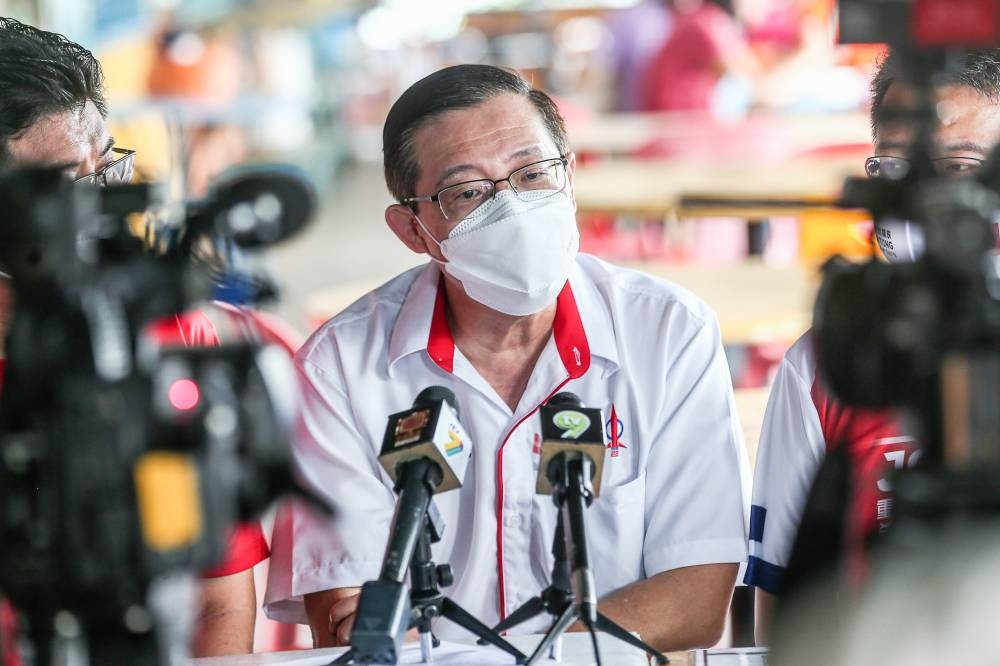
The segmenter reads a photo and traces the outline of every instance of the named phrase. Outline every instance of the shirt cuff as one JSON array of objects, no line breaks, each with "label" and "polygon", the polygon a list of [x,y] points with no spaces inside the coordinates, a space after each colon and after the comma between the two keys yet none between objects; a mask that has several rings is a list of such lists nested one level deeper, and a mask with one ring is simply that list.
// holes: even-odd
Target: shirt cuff
[{"label": "shirt cuff", "polygon": [[776,595],[780,593],[785,572],[785,568],[768,562],[755,556],[750,556],[744,581],[747,585],[757,587],[769,593]]},{"label": "shirt cuff", "polygon": [[308,624],[303,597],[307,594],[333,589],[349,587],[361,587],[366,581],[377,579],[382,560],[355,560],[349,561],[339,560],[310,567],[293,569],[291,577],[291,596],[285,598],[265,601],[264,610],[268,618],[282,622],[291,623]]}]

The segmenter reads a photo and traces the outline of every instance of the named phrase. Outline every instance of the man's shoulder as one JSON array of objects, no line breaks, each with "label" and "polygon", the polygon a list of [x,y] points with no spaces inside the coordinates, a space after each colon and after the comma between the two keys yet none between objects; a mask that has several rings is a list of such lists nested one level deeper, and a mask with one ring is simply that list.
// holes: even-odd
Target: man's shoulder
[{"label": "man's shoulder", "polygon": [[703,322],[715,319],[715,313],[702,299],[689,290],[682,286],[641,270],[614,265],[590,255],[580,254],[579,265],[584,275],[593,283],[608,302],[620,308],[648,313],[652,310],[682,312],[690,315],[699,322]]},{"label": "man's shoulder", "polygon": [[813,335],[811,328],[791,345],[783,357],[782,364],[785,368],[793,370],[806,382],[811,385],[815,379],[817,361],[815,356]]},{"label": "man's shoulder", "polygon": [[341,340],[364,340],[371,341],[380,335],[387,336],[415,281],[428,269],[428,265],[424,264],[407,270],[360,297],[313,332],[297,354],[300,359],[309,359],[326,340],[335,337]]}]

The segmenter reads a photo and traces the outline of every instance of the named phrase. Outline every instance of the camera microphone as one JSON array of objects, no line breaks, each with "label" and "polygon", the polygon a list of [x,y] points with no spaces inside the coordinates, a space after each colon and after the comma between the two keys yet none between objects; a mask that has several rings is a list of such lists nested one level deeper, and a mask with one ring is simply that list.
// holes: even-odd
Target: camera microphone
[{"label": "camera microphone", "polygon": [[272,165],[262,164],[237,169],[225,174],[221,180],[213,185],[207,197],[190,205],[188,227],[197,234],[214,232],[233,241],[239,247],[253,249],[277,243],[297,234],[310,220],[317,207],[316,192],[302,170],[290,165]]}]

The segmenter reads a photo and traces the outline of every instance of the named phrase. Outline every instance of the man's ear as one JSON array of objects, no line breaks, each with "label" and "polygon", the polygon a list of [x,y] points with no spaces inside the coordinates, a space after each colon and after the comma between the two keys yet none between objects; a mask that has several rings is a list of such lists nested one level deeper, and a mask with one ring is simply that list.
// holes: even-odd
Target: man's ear
[{"label": "man's ear", "polygon": [[566,173],[567,181],[570,192],[570,196],[574,203],[574,211],[576,208],[576,203],[574,179],[576,163],[575,153],[568,151],[565,156],[567,160]]},{"label": "man's ear", "polygon": [[400,204],[392,204],[385,210],[385,218],[389,227],[398,238],[412,251],[419,254],[430,254],[427,245],[423,237],[419,232],[419,226],[417,222],[415,213],[407,206]]}]

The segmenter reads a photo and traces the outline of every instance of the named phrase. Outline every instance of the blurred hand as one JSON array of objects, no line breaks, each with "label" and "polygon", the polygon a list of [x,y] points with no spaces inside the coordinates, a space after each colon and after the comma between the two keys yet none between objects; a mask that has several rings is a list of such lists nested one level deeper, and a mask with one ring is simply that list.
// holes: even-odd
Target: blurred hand
[{"label": "blurred hand", "polygon": [[328,630],[334,646],[344,646],[349,645],[351,632],[353,627],[360,597],[361,588],[346,588],[341,590],[344,595],[332,604],[329,611],[329,623]]}]

